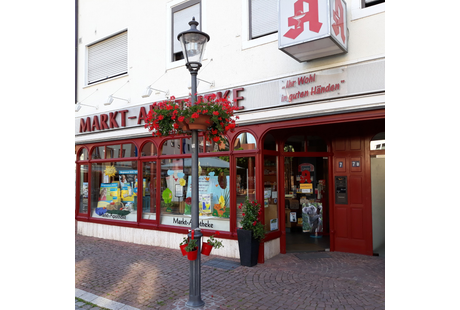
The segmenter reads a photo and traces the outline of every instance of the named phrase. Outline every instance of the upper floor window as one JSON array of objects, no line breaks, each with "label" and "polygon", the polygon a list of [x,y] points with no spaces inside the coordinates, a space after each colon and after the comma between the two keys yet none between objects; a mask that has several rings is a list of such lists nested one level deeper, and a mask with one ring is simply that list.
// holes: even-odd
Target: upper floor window
[{"label": "upper floor window", "polygon": [[250,39],[254,39],[263,36],[274,33],[278,31],[278,6],[277,8],[278,0],[249,0],[249,24],[250,32],[249,30]]},{"label": "upper floor window", "polygon": [[91,84],[125,74],[127,74],[128,67],[127,56],[127,30],[120,33],[100,41],[88,46],[88,84]]},{"label": "upper floor window", "polygon": [[365,8],[382,3],[385,3],[385,0],[362,0],[362,8]]},{"label": "upper floor window", "polygon": [[191,29],[188,23],[192,20],[193,16],[199,24],[196,29],[201,30],[201,5],[200,0],[191,0],[179,5],[172,8],[172,61],[177,61],[185,58],[184,57],[180,43],[177,37],[181,32]]}]

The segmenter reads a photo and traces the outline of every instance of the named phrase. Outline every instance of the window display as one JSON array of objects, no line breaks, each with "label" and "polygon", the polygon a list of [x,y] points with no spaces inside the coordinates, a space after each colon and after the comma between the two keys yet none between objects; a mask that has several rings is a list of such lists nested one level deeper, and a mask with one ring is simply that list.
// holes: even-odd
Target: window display
[{"label": "window display", "polygon": [[95,218],[100,218],[130,221],[137,221],[137,187],[138,183],[137,176],[137,162],[132,161],[126,162],[116,162],[92,163],[91,194],[91,216]]},{"label": "window display", "polygon": [[[200,227],[210,229],[229,231],[230,203],[230,194],[229,161],[228,157],[205,157],[199,159],[199,203]],[[191,158],[184,158],[182,159],[171,159],[162,161],[161,170],[161,224],[185,226],[189,226],[191,219],[191,195],[192,189]]]}]

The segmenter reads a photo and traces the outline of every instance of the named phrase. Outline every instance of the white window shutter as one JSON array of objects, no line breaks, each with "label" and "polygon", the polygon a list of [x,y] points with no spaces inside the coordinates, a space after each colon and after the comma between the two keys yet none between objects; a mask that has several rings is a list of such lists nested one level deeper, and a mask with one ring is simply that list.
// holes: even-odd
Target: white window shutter
[{"label": "white window shutter", "polygon": [[127,31],[121,33],[92,45],[88,46],[88,84],[89,84],[123,74],[127,72],[128,65],[127,60]]},{"label": "white window shutter", "polygon": [[278,13],[277,0],[251,0],[251,38],[262,36],[270,33],[277,32],[278,28]]}]

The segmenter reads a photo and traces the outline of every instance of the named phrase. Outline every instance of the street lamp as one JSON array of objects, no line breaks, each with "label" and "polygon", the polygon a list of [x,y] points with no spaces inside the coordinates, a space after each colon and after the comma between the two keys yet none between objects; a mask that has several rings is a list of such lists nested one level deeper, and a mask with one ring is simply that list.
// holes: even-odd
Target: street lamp
[{"label": "street lamp", "polygon": [[[198,248],[198,255],[196,260],[190,262],[189,295],[189,299],[186,305],[190,307],[201,307],[205,304],[201,297],[201,240],[202,234],[199,228],[199,193],[198,188],[199,184],[198,167],[198,130],[192,130],[192,190],[191,229],[195,231],[194,236],[197,240]],[[202,65],[201,61],[207,43],[210,39],[209,35],[196,29],[198,23],[193,16],[193,20],[189,22],[190,29],[180,33],[177,37],[181,44],[183,53],[185,57],[186,66],[191,75],[191,104],[194,105],[196,101],[197,85],[197,75],[198,71]]]}]

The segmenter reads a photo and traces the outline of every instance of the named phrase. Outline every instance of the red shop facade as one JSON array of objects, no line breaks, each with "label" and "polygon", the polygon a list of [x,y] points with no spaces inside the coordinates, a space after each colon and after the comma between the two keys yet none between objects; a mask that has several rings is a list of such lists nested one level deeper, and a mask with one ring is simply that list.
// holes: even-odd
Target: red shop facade
[{"label": "red shop facade", "polygon": [[[225,247],[215,251],[216,255],[238,258],[237,230],[242,215],[238,205],[247,199],[261,202],[266,236],[260,245],[259,264],[280,253],[324,250],[376,255],[385,244],[384,230],[385,116],[384,102],[376,103],[376,96],[349,96],[325,101],[325,105],[346,102],[360,103],[360,108],[336,109],[327,113],[301,113],[302,109],[311,109],[311,105],[290,103],[289,107],[300,112],[296,116],[276,118],[268,116],[279,107],[257,112],[266,118],[260,119],[252,116],[245,119],[243,115],[253,113],[249,107],[252,101],[250,87],[241,87],[232,93],[243,109],[238,112],[242,121],[236,129],[228,134],[226,143],[217,144],[199,137],[200,226],[205,238],[218,231]],[[143,109],[115,111],[76,120],[76,182],[75,213],[78,233],[91,236],[179,249],[179,244],[190,228],[191,160],[191,136],[154,137],[143,128],[143,116],[149,105]],[[123,134],[129,120],[136,122],[137,134]],[[107,138],[88,139],[104,130],[118,133]],[[285,78],[282,82],[286,87],[289,83]],[[384,99],[384,92],[376,95]],[[287,100],[283,93],[279,100]],[[291,98],[304,102],[305,98]]]}]

